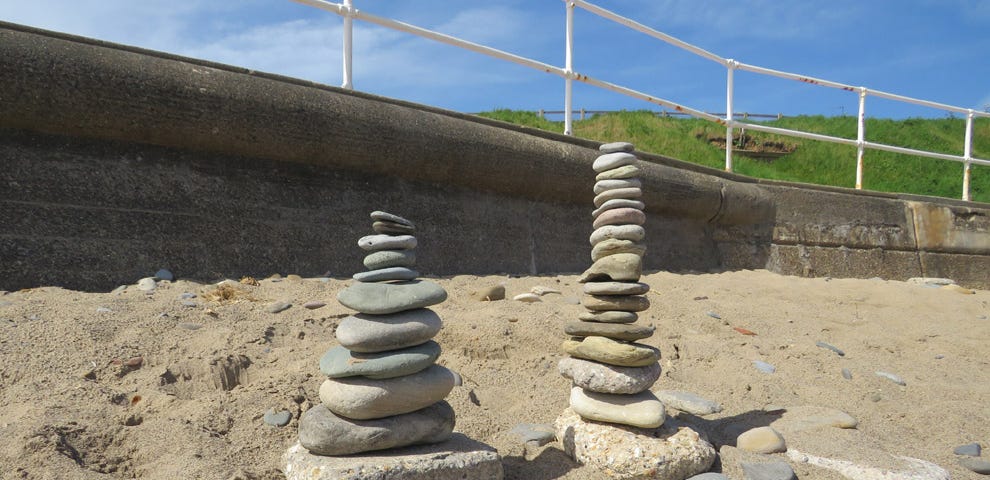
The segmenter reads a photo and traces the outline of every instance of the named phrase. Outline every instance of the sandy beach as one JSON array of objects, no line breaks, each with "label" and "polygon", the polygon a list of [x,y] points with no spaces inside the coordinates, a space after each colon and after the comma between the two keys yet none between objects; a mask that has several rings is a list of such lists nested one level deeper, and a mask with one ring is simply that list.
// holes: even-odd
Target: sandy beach
[{"label": "sandy beach", "polygon": [[[334,300],[350,278],[300,278],[284,271],[278,277],[240,282],[227,289],[188,280],[160,281],[152,292],[141,291],[134,283],[113,292],[82,292],[44,286],[0,295],[0,475],[4,479],[191,478],[282,479],[280,457],[295,440],[299,414],[319,402],[319,358],[335,344],[334,329],[351,312]],[[883,464],[891,454],[938,464],[956,479],[986,478],[959,465],[954,447],[974,442],[990,447],[990,292],[895,281],[786,277],[760,270],[717,273],[648,272],[641,280],[651,285],[650,308],[639,321],[656,325],[656,334],[643,342],[661,349],[663,374],[652,390],[683,390],[723,404],[723,411],[702,418],[668,409],[669,419],[701,430],[721,452],[713,470],[741,480],[740,461],[788,461],[800,479],[843,479],[842,474],[779,454],[757,456],[734,448],[734,435],[749,425],[765,425],[787,413],[822,408],[844,411],[859,420],[856,429],[823,428],[784,436],[789,448],[812,455],[864,464]],[[581,287],[575,275],[519,276],[488,275],[433,279],[448,291],[447,301],[434,307],[445,323],[436,339],[444,349],[438,363],[459,372],[464,382],[447,398],[457,413],[457,431],[499,449],[508,479],[600,479],[603,474],[569,460],[556,441],[541,447],[527,446],[509,431],[519,423],[551,423],[566,408],[570,383],[557,372],[564,323],[578,318]],[[505,285],[507,300],[479,301],[471,293],[498,284]],[[293,420],[282,428],[263,422],[268,409],[290,411]],[[551,291],[534,303],[513,302],[512,297],[538,287]],[[773,374],[758,370],[754,360],[773,365]],[[291,308],[272,314],[274,302],[290,303]],[[311,300],[327,304],[318,309],[303,308]],[[901,378],[901,386],[877,371]]]}]

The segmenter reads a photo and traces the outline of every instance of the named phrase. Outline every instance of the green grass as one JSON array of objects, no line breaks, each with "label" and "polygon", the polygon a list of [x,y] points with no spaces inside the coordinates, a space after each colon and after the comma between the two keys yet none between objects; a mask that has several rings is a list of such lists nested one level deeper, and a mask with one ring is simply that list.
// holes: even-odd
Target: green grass
[{"label": "green grass", "polygon": [[[724,168],[724,150],[707,142],[708,137],[725,137],[725,128],[700,119],[660,117],[649,111],[625,111],[594,116],[573,123],[574,136],[603,142],[624,141],[634,143],[638,150],[662,155],[718,169]],[[794,152],[772,161],[759,160],[733,155],[734,172],[760,178],[853,188],[855,183],[856,147],[750,131],[745,132],[758,141],[778,141],[794,147]],[[888,192],[916,194],[960,199],[962,187],[963,165],[957,162],[904,155],[868,149],[864,155],[864,189]],[[960,155],[963,151],[965,120],[960,118],[926,119],[911,118],[903,120],[866,119],[866,140],[903,147]],[[797,116],[761,123],[765,125],[856,139],[856,117]],[[480,114],[485,117],[559,133],[563,131],[563,123],[546,120],[531,112],[497,110]],[[971,169],[971,200],[990,203],[990,167],[973,165]],[[990,119],[981,118],[974,121],[973,157],[990,159]]]}]

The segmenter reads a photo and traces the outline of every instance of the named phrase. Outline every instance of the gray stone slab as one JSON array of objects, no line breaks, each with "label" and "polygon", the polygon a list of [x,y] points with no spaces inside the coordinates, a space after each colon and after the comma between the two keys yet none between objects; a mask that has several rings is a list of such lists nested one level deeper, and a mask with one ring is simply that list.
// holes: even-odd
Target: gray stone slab
[{"label": "gray stone slab", "polygon": [[502,480],[503,471],[499,455],[492,447],[469,438],[459,433],[455,433],[443,443],[380,451],[369,454],[332,457],[313,455],[298,443],[289,448],[283,457],[284,472],[287,480],[380,480],[386,478],[390,480]]}]

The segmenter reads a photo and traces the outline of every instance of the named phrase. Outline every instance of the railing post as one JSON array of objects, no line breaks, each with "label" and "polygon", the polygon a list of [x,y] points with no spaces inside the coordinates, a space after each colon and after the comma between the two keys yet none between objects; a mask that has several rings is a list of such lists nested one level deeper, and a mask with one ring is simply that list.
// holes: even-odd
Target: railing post
[{"label": "railing post", "polygon": [[865,146],[865,102],[868,90],[864,87],[859,87],[859,107],[857,131],[857,161],[856,172],[855,189],[861,190],[863,182],[863,162]]},{"label": "railing post", "polygon": [[967,115],[964,146],[964,171],[962,197],[963,201],[970,201],[970,187],[971,165],[970,161],[972,158],[972,137],[974,113],[974,109],[969,109]]},{"label": "railing post", "polygon": [[566,36],[565,59],[565,104],[564,108],[565,112],[565,122],[564,135],[573,135],[572,124],[572,95],[573,73],[573,58],[572,54],[573,46],[573,21],[575,4],[571,1],[566,1]]},{"label": "railing post", "polygon": [[731,59],[726,60],[727,74],[726,116],[726,144],[725,167],[725,171],[729,172],[733,172],[732,157],[733,131],[733,120],[734,88],[734,71],[738,63]]},{"label": "railing post", "polygon": [[343,77],[342,88],[350,90],[353,90],[352,73],[352,55],[353,19],[352,15],[353,11],[353,0],[344,0],[344,6],[345,14],[343,20]]}]

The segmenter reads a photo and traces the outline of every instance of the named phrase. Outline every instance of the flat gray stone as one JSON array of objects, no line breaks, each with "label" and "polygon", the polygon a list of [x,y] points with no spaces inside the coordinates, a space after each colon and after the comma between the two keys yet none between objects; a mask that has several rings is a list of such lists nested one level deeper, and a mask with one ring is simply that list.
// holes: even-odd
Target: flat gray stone
[{"label": "flat gray stone", "polygon": [[953,451],[954,454],[959,455],[978,457],[981,455],[981,445],[976,442],[964,445],[957,446]]},{"label": "flat gray stone", "polygon": [[816,341],[816,346],[833,351],[835,353],[839,356],[845,356],[845,352],[838,348],[828,343],[821,341]]},{"label": "flat gray stone", "polygon": [[441,346],[432,340],[422,344],[407,348],[374,353],[363,353],[351,351],[342,346],[336,346],[328,350],[320,360],[320,371],[331,378],[338,378],[354,376],[361,376],[373,379],[382,379],[408,375],[418,372],[434,364],[441,352]]},{"label": "flat gray stone", "polygon": [[534,443],[538,446],[542,446],[555,440],[555,429],[553,425],[545,424],[521,423],[511,429],[510,433],[514,435],[523,443]]},{"label": "flat gray stone", "polygon": [[415,227],[406,225],[400,223],[385,221],[376,221],[372,224],[372,228],[376,233],[385,234],[395,234],[399,235],[406,234],[411,234],[415,233]]},{"label": "flat gray stone", "polygon": [[708,472],[690,477],[686,480],[731,480],[723,474],[719,473],[711,472]]},{"label": "flat gray stone", "polygon": [[606,296],[590,295],[585,295],[582,300],[582,305],[587,309],[593,311],[627,311],[638,312],[647,310],[650,306],[650,302],[647,297],[640,295],[610,295]]},{"label": "flat gray stone", "polygon": [[404,250],[417,248],[417,240],[415,236],[409,235],[395,235],[377,234],[361,237],[358,241],[358,246],[364,250],[368,251],[391,250]]},{"label": "flat gray stone", "polygon": [[612,179],[623,179],[632,178],[638,176],[641,170],[635,165],[626,165],[619,167],[604,171],[595,176],[595,180],[598,181]]},{"label": "flat gray stone", "polygon": [[416,280],[399,283],[372,283],[358,282],[342,290],[337,297],[338,301],[345,306],[362,313],[380,315],[426,307],[443,302],[447,297],[447,293],[439,284],[426,280]]},{"label": "flat gray stone", "polygon": [[584,293],[591,295],[641,295],[647,293],[650,289],[649,284],[638,282],[589,282],[584,284]]},{"label": "flat gray stone", "polygon": [[695,415],[700,416],[721,412],[723,408],[719,403],[706,399],[690,392],[666,390],[662,390],[656,393],[657,397],[668,407]]},{"label": "flat gray stone", "polygon": [[635,394],[649,389],[660,376],[661,368],[659,364],[655,363],[642,367],[625,367],[605,364],[571,357],[560,359],[558,366],[559,373],[566,378],[571,379],[574,385],[589,391],[605,393],[624,394]]},{"label": "flat gray stone", "polygon": [[502,480],[504,475],[500,457],[492,447],[468,438],[460,433],[454,433],[446,440],[438,444],[411,446],[378,454],[337,457],[312,455],[299,442],[287,450],[283,457],[285,477],[289,480]]},{"label": "flat gray stone", "polygon": [[263,419],[264,423],[274,426],[281,427],[287,425],[290,421],[292,417],[290,412],[286,410],[276,411],[274,409],[270,409],[264,414]]},{"label": "flat gray stone", "polygon": [[709,470],[716,457],[715,449],[690,428],[665,425],[658,428],[648,429],[585,421],[569,407],[556,419],[557,437],[566,453],[578,462],[600,471],[600,476],[590,478],[672,480],[680,480]]},{"label": "flat gray stone", "polygon": [[643,256],[646,251],[645,245],[634,241],[617,239],[606,239],[594,245],[591,252],[591,258],[593,262],[607,256],[623,253],[629,253]]},{"label": "flat gray stone", "polygon": [[355,280],[363,282],[377,282],[403,280],[414,280],[420,276],[418,271],[405,267],[388,267],[385,268],[356,273],[351,277]]},{"label": "flat gray stone", "polygon": [[292,304],[287,302],[277,301],[270,304],[266,307],[266,311],[270,313],[279,313],[288,309],[291,308]]},{"label": "flat gray stone", "polygon": [[621,152],[606,153],[597,157],[593,164],[593,170],[596,172],[601,172],[614,169],[623,166],[636,164],[637,160],[636,156],[626,151],[619,151]]},{"label": "flat gray stone", "polygon": [[444,441],[451,435],[455,422],[455,415],[451,405],[444,401],[410,413],[373,420],[356,420],[340,417],[321,404],[309,409],[301,415],[299,423],[299,443],[313,455],[345,455],[401,447],[411,445],[436,443]]},{"label": "flat gray stone", "polygon": [[775,373],[776,369],[775,366],[764,361],[758,360],[754,360],[753,364],[755,368],[764,373],[771,374]]},{"label": "flat gray stone", "polygon": [[601,180],[595,183],[593,187],[593,191],[596,195],[605,191],[620,188],[642,188],[642,183],[639,179],[633,178],[628,178],[626,179],[613,179]]},{"label": "flat gray stone", "polygon": [[609,225],[594,230],[589,239],[591,245],[593,246],[607,239],[615,239],[635,241],[641,241],[645,236],[645,230],[642,226],[634,225]]},{"label": "flat gray stone", "polygon": [[571,356],[613,365],[622,366],[640,367],[647,366],[658,361],[660,357],[660,351],[652,346],[643,344],[618,341],[604,337],[593,336],[585,337],[579,341],[575,340],[565,340],[562,345],[563,351]]},{"label": "flat gray stone", "polygon": [[616,199],[633,199],[642,197],[642,192],[641,188],[621,188],[605,191],[596,195],[593,200],[593,203],[596,208],[600,207],[605,201]]},{"label": "flat gray stone", "polygon": [[906,386],[906,382],[899,376],[888,372],[880,371],[876,371],[875,374],[880,377],[885,378],[898,385]]},{"label": "flat gray stone", "polygon": [[165,269],[161,269],[156,272],[154,277],[159,280],[174,281],[174,275],[169,270]]},{"label": "flat gray stone", "polygon": [[604,202],[604,203],[592,212],[592,217],[596,218],[605,211],[617,208],[635,208],[641,210],[645,210],[645,205],[643,201],[628,199],[613,199]]},{"label": "flat gray stone", "polygon": [[320,399],[327,408],[336,414],[347,418],[360,420],[377,419],[413,412],[443,400],[460,380],[458,375],[446,368],[438,365],[433,365],[426,369],[410,375],[385,379],[371,379],[363,377],[329,378],[322,384],[319,391]]},{"label": "flat gray stone", "polygon": [[370,218],[375,221],[384,221],[396,223],[412,227],[416,226],[411,221],[403,217],[397,215],[382,211],[375,211],[370,214]]},{"label": "flat gray stone", "polygon": [[633,341],[651,337],[655,331],[654,325],[643,325],[608,323],[577,321],[575,322],[569,322],[564,325],[564,332],[568,335],[576,337],[599,336],[610,338],[618,340]]},{"label": "flat gray stone", "polygon": [[634,312],[620,311],[597,311],[593,312],[589,311],[581,313],[578,317],[579,320],[592,322],[611,323],[632,323],[636,322],[638,318],[638,314]]},{"label": "flat gray stone", "polygon": [[414,250],[378,250],[364,257],[363,264],[368,270],[375,270],[393,267],[413,267],[416,263],[416,255]]},{"label": "flat gray stone", "polygon": [[981,458],[966,456],[968,457],[963,457],[958,460],[960,465],[976,473],[983,475],[990,475],[990,462],[987,461]]},{"label": "flat gray stone", "polygon": [[354,352],[371,353],[399,349],[421,344],[433,338],[442,329],[442,320],[435,312],[427,308],[420,308],[391,314],[376,315],[372,314],[357,314],[343,318],[336,330],[336,338],[341,345]]},{"label": "flat gray stone", "polygon": [[644,225],[646,218],[642,210],[627,207],[609,210],[594,219],[592,227],[596,229],[608,225]]},{"label": "flat gray stone", "polygon": [[[637,282],[640,278],[642,273],[642,259],[639,255],[627,253],[621,253],[604,257],[596,261],[582,274],[578,280],[581,283],[604,281]],[[626,311],[629,309],[612,309],[615,310],[622,310]],[[595,310],[607,310],[604,308]]]},{"label": "flat gray stone", "polygon": [[599,146],[599,151],[604,154],[619,152],[632,152],[634,149],[634,144],[627,142],[613,142],[609,143],[603,144]]},{"label": "flat gray stone", "polygon": [[740,464],[743,470],[746,480],[796,480],[796,476],[790,465],[784,462],[758,463],[744,462]]}]

